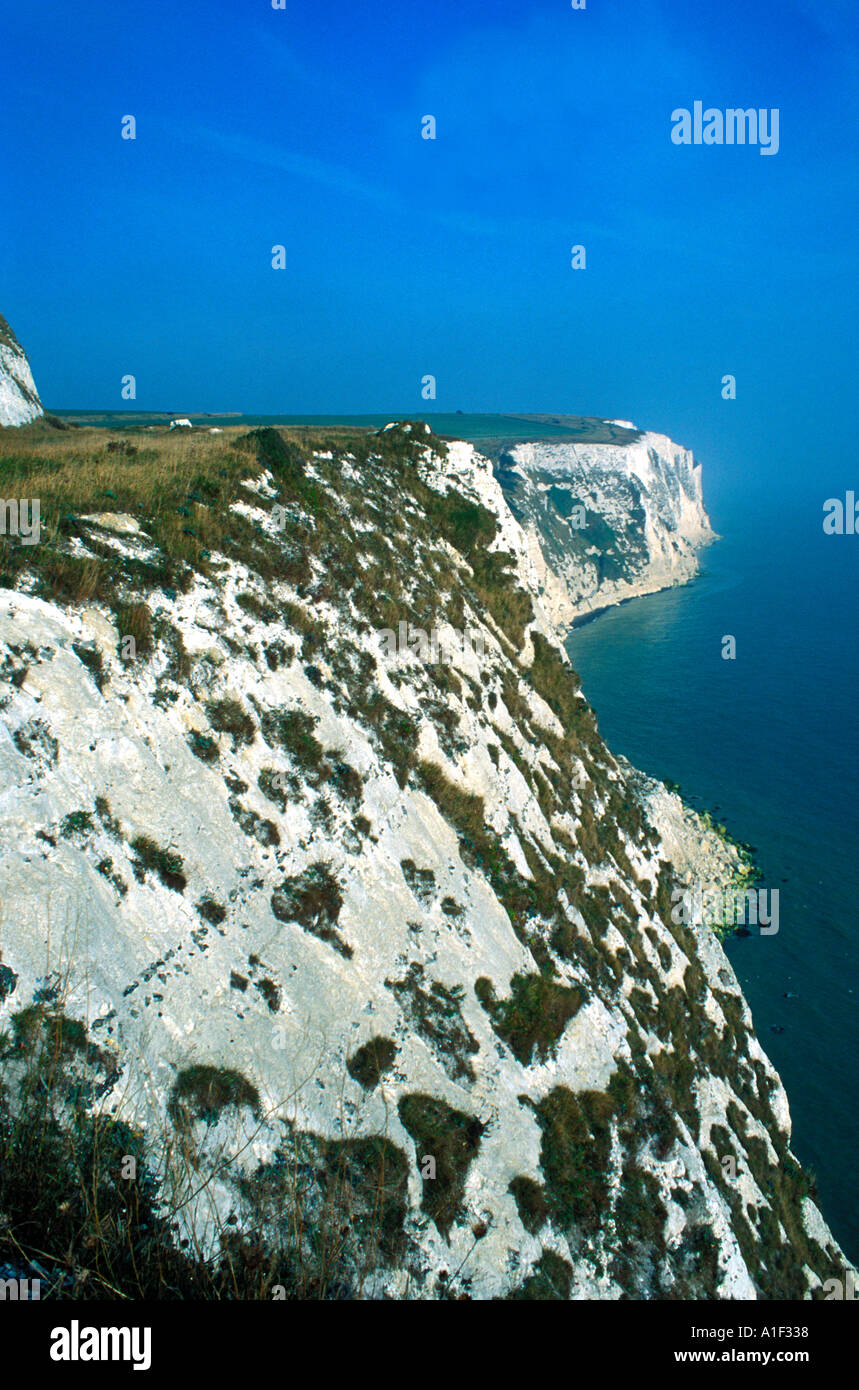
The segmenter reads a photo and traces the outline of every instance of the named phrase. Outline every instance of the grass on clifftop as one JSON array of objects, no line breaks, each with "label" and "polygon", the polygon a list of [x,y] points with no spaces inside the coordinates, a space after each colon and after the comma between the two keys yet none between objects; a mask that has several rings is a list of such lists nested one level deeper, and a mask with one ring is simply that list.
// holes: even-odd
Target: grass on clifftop
[{"label": "grass on clifftop", "polygon": [[[26,547],[15,537],[0,537],[0,584],[13,589],[24,575],[32,574],[43,597],[82,602],[143,600],[152,589],[187,590],[195,573],[210,574],[215,553],[246,563],[264,583],[279,578],[302,587],[310,582],[313,556],[325,560],[331,594],[348,592],[380,627],[405,616],[428,627],[442,612],[438,596],[452,572],[438,541],[444,539],[472,565],[474,597],[489,609],[514,642],[520,642],[531,604],[511,579],[508,556],[486,550],[497,529],[492,513],[454,491],[441,495],[421,481],[418,464],[427,445],[443,457],[447,446],[417,424],[381,432],[259,428],[248,432],[234,428],[215,436],[203,431],[59,429],[42,422],[13,431],[0,431],[0,494],[40,502],[41,540]],[[82,518],[107,513],[132,515],[142,528],[140,553],[120,555],[105,534]],[[404,597],[415,580],[415,549],[402,513],[433,554],[417,608]],[[233,509],[237,502],[270,512],[275,503],[285,508],[291,520],[281,535],[267,534],[257,521]],[[273,476],[277,496],[258,494],[241,484],[257,479],[265,467]]]}]

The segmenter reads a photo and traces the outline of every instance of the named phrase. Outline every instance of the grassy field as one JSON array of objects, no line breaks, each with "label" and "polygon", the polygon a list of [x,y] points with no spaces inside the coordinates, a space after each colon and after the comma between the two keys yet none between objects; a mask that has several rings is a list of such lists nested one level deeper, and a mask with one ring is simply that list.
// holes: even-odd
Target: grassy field
[{"label": "grassy field", "polygon": [[[229,543],[233,547],[252,542],[247,521],[228,509],[240,495],[241,480],[260,475],[255,450],[247,447],[247,431],[237,426],[216,435],[203,431],[106,430],[92,427],[63,428],[41,421],[22,428],[0,430],[0,497],[40,501],[41,543],[25,547],[16,536],[0,536],[0,584],[14,589],[25,574],[34,576],[40,595],[72,601],[111,600],[124,577],[140,591],[159,586],[183,587],[182,574],[189,567],[205,572],[211,551]],[[135,565],[98,541],[82,518],[107,512],[132,514],[159,555],[154,561]],[[281,435],[300,452],[357,445],[366,437],[362,431],[282,430]]]}]

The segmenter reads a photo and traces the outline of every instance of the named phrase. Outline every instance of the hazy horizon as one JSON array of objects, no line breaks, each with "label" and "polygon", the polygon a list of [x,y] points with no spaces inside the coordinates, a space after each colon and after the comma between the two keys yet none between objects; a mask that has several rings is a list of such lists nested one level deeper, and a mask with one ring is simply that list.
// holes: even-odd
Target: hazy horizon
[{"label": "hazy horizon", "polygon": [[[221,2],[207,7],[205,24],[188,0],[129,10],[120,27],[96,0],[85,0],[72,11],[19,11],[5,16],[7,124],[2,160],[7,197],[0,244],[5,270],[2,308],[28,353],[42,398],[50,409],[122,408],[121,381],[134,374],[139,411],[178,401],[197,412],[376,414],[393,399],[404,412],[567,412],[645,422],[737,475],[764,468],[777,481],[808,468],[807,439],[823,438],[834,463],[851,447],[855,389],[851,295],[855,201],[856,32],[848,5],[730,1],[690,23],[683,0],[656,0],[645,8],[503,1],[488,14],[475,0],[425,7],[408,0],[394,12],[262,7],[250,17]],[[779,153],[767,159],[755,147],[678,147],[671,141],[671,112],[697,101],[781,110]],[[39,87],[15,53],[40,52]],[[723,375],[736,376],[736,400],[721,399]],[[586,269],[571,269],[574,245],[586,246]],[[45,217],[45,175],[59,216]],[[426,374],[437,381],[434,401],[420,396]],[[436,139],[422,139],[422,120],[433,115]],[[121,138],[127,115],[136,117],[135,140]],[[274,246],[284,247],[285,269],[272,269]]]}]

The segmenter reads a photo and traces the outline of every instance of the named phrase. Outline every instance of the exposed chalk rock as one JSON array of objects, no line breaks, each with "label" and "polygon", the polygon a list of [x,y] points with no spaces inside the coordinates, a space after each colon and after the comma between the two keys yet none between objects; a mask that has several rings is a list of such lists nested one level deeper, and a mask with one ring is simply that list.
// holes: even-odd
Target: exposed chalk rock
[{"label": "exposed chalk rock", "polygon": [[0,426],[17,426],[29,423],[44,414],[27,357],[8,322],[0,314]]}]

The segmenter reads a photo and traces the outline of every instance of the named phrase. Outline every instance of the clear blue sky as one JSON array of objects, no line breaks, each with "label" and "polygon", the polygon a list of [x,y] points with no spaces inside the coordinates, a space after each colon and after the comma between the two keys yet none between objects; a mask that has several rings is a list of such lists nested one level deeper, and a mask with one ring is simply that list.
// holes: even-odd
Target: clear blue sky
[{"label": "clear blue sky", "polygon": [[[726,455],[741,436],[748,459],[763,438],[780,447],[778,430],[828,431],[847,450],[855,430],[857,27],[854,0],[592,0],[580,12],[564,0],[403,0],[387,4],[287,0],[285,12],[262,0],[156,0],[124,5],[86,0],[10,6],[0,16],[3,103],[0,307],[29,351],[38,387],[48,408],[121,407],[120,379],[134,372],[140,409],[282,412],[561,411],[626,417]],[[676,147],[670,141],[671,111],[699,99],[711,106],[780,108],[780,152],[767,158],[754,147]],[[738,377],[737,402],[722,402],[719,382],[726,371]],[[425,372],[439,380],[433,408],[419,398]],[[569,267],[573,243],[587,246],[587,270]],[[436,116],[437,140],[420,139],[421,116]],[[287,269],[271,269],[271,246],[286,245]],[[137,117],[137,140],[119,138],[125,114]]]}]

